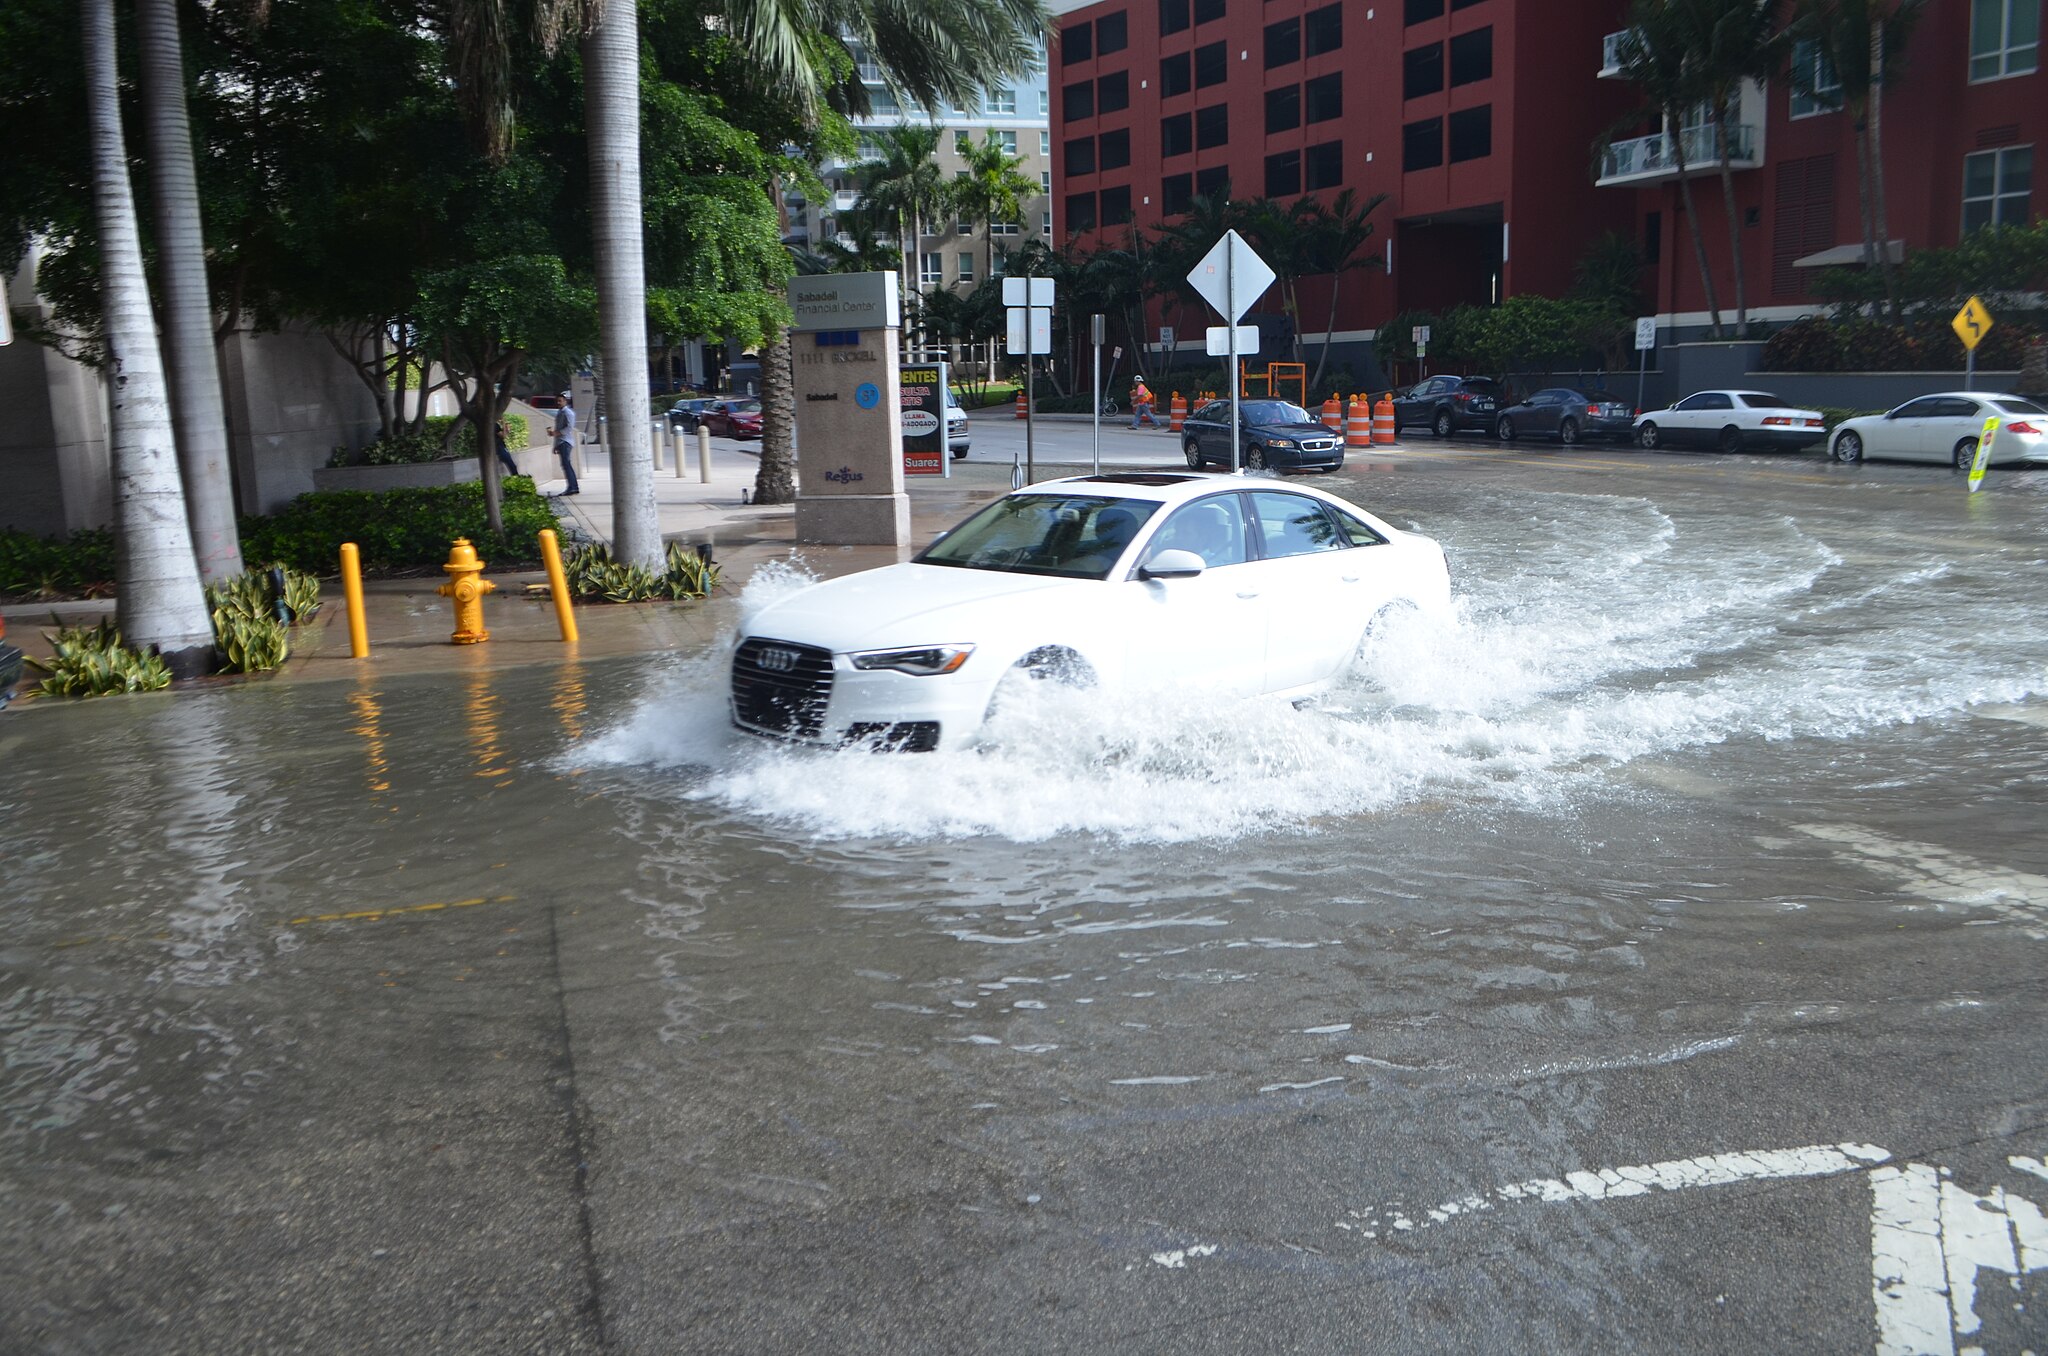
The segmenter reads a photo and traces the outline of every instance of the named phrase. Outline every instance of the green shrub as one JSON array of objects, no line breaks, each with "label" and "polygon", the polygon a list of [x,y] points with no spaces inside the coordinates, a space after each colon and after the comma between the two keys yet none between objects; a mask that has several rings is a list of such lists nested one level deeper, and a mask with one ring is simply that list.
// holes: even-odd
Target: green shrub
[{"label": "green shrub", "polygon": [[[462,416],[428,416],[420,434],[399,434],[380,439],[354,451],[344,446],[335,447],[328,466],[417,464],[474,457],[476,446],[474,431]],[[508,413],[505,417],[508,448],[515,451],[527,445],[527,420],[522,416]],[[448,436],[451,428],[456,429],[452,443]]]},{"label": "green shrub", "polygon": [[62,598],[101,596],[111,592],[116,574],[116,545],[112,532],[104,530],[77,531],[65,540],[38,538],[23,532],[0,529],[0,595],[39,601]]},{"label": "green shrub", "polygon": [[[1804,317],[1775,332],[1765,344],[1762,361],[1764,371],[1951,371],[1965,368],[1967,354],[1945,317],[1925,313],[1904,326],[1862,317],[1835,319]],[[2040,332],[2024,319],[1996,324],[1977,349],[1977,367],[1992,370],[2013,370],[2022,364],[2027,344]]]},{"label": "green shrub", "polygon": [[271,614],[247,615],[223,609],[216,609],[213,614],[215,645],[225,671],[237,673],[252,673],[273,670],[282,666],[290,654],[289,627]]},{"label": "green shrub", "polygon": [[451,543],[459,536],[475,541],[486,560],[505,565],[530,565],[539,560],[538,531],[556,527],[554,515],[527,477],[509,477],[503,482],[502,515],[506,533],[503,543],[494,543],[489,530],[481,482],[379,491],[328,491],[303,494],[274,515],[241,519],[240,528],[245,558],[278,560],[293,569],[327,575],[336,572],[340,545],[355,541],[366,570],[430,569],[444,563]]},{"label": "green shrub", "polygon": [[659,576],[641,566],[616,562],[603,544],[596,543],[571,551],[563,564],[569,592],[582,599],[597,599],[617,603],[638,602],[658,598],[685,600],[703,597],[720,583],[721,568],[702,559],[693,548],[677,542],[667,546],[665,571]]},{"label": "green shrub", "polygon": [[[289,628],[310,618],[319,609],[317,578],[284,566],[255,568],[231,579],[208,585],[205,592],[213,624],[216,649],[227,671],[247,673],[279,668],[290,655]],[[282,591],[272,581],[271,568],[282,570]],[[280,600],[284,606],[285,617],[278,616]]]},{"label": "green shrub", "polygon": [[154,691],[169,687],[173,676],[159,655],[139,653],[126,647],[111,620],[102,620],[96,627],[62,627],[46,637],[53,646],[53,656],[47,661],[31,658],[27,662],[46,675],[38,690],[52,696],[93,697],[120,693]]},{"label": "green shrub", "polygon": [[1840,370],[1842,354],[1842,338],[1837,326],[1823,317],[1801,317],[1775,332],[1764,345],[1761,370],[1785,372],[1823,372]]}]

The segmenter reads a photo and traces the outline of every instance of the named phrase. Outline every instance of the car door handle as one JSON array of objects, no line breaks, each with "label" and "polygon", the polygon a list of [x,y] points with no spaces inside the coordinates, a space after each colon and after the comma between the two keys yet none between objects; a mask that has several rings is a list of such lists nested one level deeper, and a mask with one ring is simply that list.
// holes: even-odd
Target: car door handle
[{"label": "car door handle", "polygon": [[1236,593],[1236,598],[1248,600],[1254,599],[1260,596],[1259,591],[1241,591]]}]

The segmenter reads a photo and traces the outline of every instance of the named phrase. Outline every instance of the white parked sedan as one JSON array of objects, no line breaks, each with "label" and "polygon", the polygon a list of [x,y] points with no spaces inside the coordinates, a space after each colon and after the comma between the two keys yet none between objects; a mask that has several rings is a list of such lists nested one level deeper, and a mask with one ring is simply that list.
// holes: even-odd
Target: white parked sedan
[{"label": "white parked sedan", "polygon": [[913,561],[819,583],[756,613],[738,638],[731,671],[732,719],[747,731],[830,744],[861,742],[913,751],[964,746],[977,740],[1000,684],[1042,679],[1127,686],[1203,685],[1237,694],[1304,694],[1318,689],[1350,665],[1376,618],[1392,607],[1447,608],[1449,572],[1435,540],[1399,530],[1330,493],[1271,482],[1162,474],[1100,474],[1037,484],[998,499],[945,533]]},{"label": "white parked sedan", "polygon": [[1981,429],[1988,418],[1997,417],[2002,423],[1992,443],[1991,465],[2048,461],[2048,412],[2036,403],[2006,393],[1950,392],[1924,396],[1907,402],[1885,414],[1847,419],[1834,431],[1829,455],[1844,463],[1877,458],[1931,462],[1967,469],[1974,459]]},{"label": "white parked sedan", "polygon": [[1670,408],[1643,413],[1634,423],[1637,443],[1647,451],[1667,447],[1714,447],[1727,454],[1749,449],[1799,450],[1826,438],[1825,421],[1820,411],[1791,407],[1777,395],[1744,389],[1695,392]]}]

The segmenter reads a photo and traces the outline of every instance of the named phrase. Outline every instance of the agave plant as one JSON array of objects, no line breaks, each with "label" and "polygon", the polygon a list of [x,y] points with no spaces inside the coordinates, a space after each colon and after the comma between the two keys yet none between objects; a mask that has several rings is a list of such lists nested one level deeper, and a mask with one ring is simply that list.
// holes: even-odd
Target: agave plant
[{"label": "agave plant", "polygon": [[721,579],[721,568],[696,549],[680,543],[671,543],[667,549],[665,581],[670,597],[678,599],[701,598],[717,587]]},{"label": "agave plant", "polygon": [[47,675],[38,690],[52,696],[92,697],[129,692],[157,691],[169,686],[173,678],[165,662],[155,653],[142,654],[127,648],[111,620],[102,620],[96,627],[61,627],[53,634],[45,634],[54,649],[50,661],[29,658],[28,663]]},{"label": "agave plant", "polygon": [[243,615],[218,608],[213,614],[216,646],[226,671],[244,673],[262,672],[280,668],[290,655],[289,627],[270,614]]}]

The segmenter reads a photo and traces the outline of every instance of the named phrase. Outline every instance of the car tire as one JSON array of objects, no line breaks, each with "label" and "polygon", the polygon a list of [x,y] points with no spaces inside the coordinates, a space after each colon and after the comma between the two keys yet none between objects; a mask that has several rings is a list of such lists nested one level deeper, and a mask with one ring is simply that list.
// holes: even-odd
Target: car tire
[{"label": "car tire", "polygon": [[1966,438],[1958,442],[1953,450],[1952,461],[1954,468],[1959,471],[1967,471],[1971,469],[1979,443],[1977,438]]},{"label": "car tire", "polygon": [[1742,449],[1742,432],[1735,425],[1723,426],[1718,436],[1717,444],[1719,451],[1725,454],[1739,453]]},{"label": "car tire", "polygon": [[1198,440],[1191,438],[1186,438],[1183,443],[1183,451],[1189,469],[1198,471],[1202,469],[1204,464]]},{"label": "car tire", "polygon": [[1833,459],[1846,464],[1854,464],[1863,460],[1864,448],[1860,437],[1855,431],[1848,431],[1839,435],[1833,447]]},{"label": "car tire", "polygon": [[968,456],[968,449],[962,448],[951,450],[952,459],[956,461],[963,460]]},{"label": "car tire", "polygon": [[1439,439],[1449,439],[1453,437],[1455,429],[1454,419],[1448,409],[1438,411],[1434,419],[1432,427],[1435,434]]},{"label": "car tire", "polygon": [[1248,471],[1261,472],[1268,469],[1265,450],[1261,447],[1255,445],[1246,451],[1243,461],[1243,468]]},{"label": "car tire", "polygon": [[1660,435],[1657,425],[1653,422],[1647,422],[1639,426],[1636,433],[1636,441],[1642,449],[1652,451],[1657,450],[1660,444]]},{"label": "car tire", "polygon": [[1384,642],[1386,632],[1395,620],[1416,613],[1419,609],[1415,602],[1406,598],[1397,598],[1379,607],[1369,619],[1354,650],[1351,667],[1364,662],[1376,647]]},{"label": "car tire", "polygon": [[984,721],[994,717],[1006,698],[1029,683],[1050,682],[1069,687],[1091,687],[1097,679],[1093,669],[1078,653],[1062,647],[1046,646],[1033,651],[1017,661],[996,684],[984,715]]},{"label": "car tire", "polygon": [[1516,440],[1517,434],[1514,422],[1509,416],[1501,416],[1497,422],[1496,429],[1496,437],[1503,442],[1512,442]]},{"label": "car tire", "polygon": [[1558,437],[1561,444],[1568,446],[1577,444],[1579,440],[1578,424],[1575,420],[1567,418],[1561,421],[1558,432]]}]

